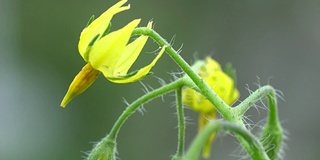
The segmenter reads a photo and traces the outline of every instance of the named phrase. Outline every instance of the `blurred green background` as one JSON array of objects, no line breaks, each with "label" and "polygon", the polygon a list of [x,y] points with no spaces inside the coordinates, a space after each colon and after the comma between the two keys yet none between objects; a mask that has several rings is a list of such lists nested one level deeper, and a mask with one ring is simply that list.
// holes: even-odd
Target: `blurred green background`
[{"label": "blurred green background", "polygon": [[[122,85],[112,84],[101,76],[97,80],[87,91],[73,100],[66,109],[61,109],[59,105],[71,81],[85,63],[79,55],[77,49],[79,34],[92,14],[99,15],[117,0],[80,0],[76,1],[66,0],[0,0],[0,135],[0,160],[36,160],[40,159],[53,160],[70,160],[83,159],[94,143],[100,140],[110,129],[117,118],[126,107],[124,100],[131,102],[143,94],[142,86],[139,82]],[[270,84],[284,93],[285,102],[279,99],[280,118],[288,136],[285,149],[284,160],[320,159],[318,148],[320,141],[319,108],[320,48],[320,0],[258,0],[226,0],[204,1],[180,0],[130,0],[131,9],[114,17],[112,29],[117,29],[135,18],[142,18],[141,26],[145,26],[149,20],[154,19],[155,30],[168,40],[176,35],[174,47],[178,49],[183,44],[181,55],[190,63],[210,55],[223,64],[231,61],[237,70],[239,88],[242,100],[249,95],[247,85],[254,91],[257,87],[257,83],[262,85]],[[147,159],[158,160],[169,159],[176,152],[177,128],[175,109],[172,104],[174,98],[172,93],[162,98],[157,99],[145,105],[146,111],[143,115],[137,112],[125,123],[118,137],[119,159],[136,160]],[[239,159],[238,143],[233,137],[220,133],[214,144],[212,159]],[[153,69],[155,76],[149,76],[141,81],[154,88],[161,86],[156,77],[160,77],[167,82],[173,80],[169,73],[179,71],[178,66],[165,54]],[[197,114],[187,109],[188,122],[187,129],[187,146],[197,133]],[[155,56],[149,52],[154,52],[157,48],[150,39],[148,44],[138,62],[146,64]],[[247,116],[256,123],[265,118],[266,110],[251,109]]]}]

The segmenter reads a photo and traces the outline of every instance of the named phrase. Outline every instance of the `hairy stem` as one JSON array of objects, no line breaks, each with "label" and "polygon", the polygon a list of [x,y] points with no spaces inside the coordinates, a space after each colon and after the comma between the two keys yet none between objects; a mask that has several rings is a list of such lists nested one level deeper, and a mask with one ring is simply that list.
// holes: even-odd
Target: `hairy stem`
[{"label": "hairy stem", "polygon": [[116,139],[116,137],[121,127],[127,118],[133,114],[142,104],[147,102],[161,95],[165,94],[182,86],[183,84],[181,80],[178,80],[163,86],[148,93],[141,97],[136,100],[126,108],[115,123],[111,130],[111,131],[109,134],[109,138],[114,139]]},{"label": "hairy stem", "polygon": [[248,153],[251,157],[252,159],[257,160],[270,160],[264,151],[263,147],[259,141],[248,131],[235,123],[232,123],[224,121],[210,121],[205,127],[197,136],[193,141],[186,153],[185,160],[192,160],[199,159],[200,153],[201,153],[201,149],[204,145],[211,134],[222,130],[226,131],[230,131],[242,137],[246,142],[250,144],[250,152]]},{"label": "hairy stem", "polygon": [[230,112],[232,111],[230,106],[223,101],[211,88],[198,74],[194,72],[188,63],[180,56],[176,50],[174,50],[170,44],[155,31],[146,27],[140,27],[142,28],[137,28],[133,31],[132,35],[146,35],[150,37],[162,47],[167,46],[165,50],[169,55],[180,67],[192,80],[196,85],[204,96],[208,98],[208,99],[225,118],[229,120],[233,119],[233,114]]},{"label": "hairy stem", "polygon": [[273,90],[273,92],[268,93],[267,98],[268,96],[269,112],[267,122],[263,128],[260,138],[266,151],[268,155],[271,160],[277,160],[283,143],[283,136],[284,138],[283,130],[278,118],[277,103],[276,94]]},{"label": "hairy stem", "polygon": [[[267,85],[262,87],[261,87],[255,91],[248,97],[237,106],[234,109],[233,107],[234,113],[235,113],[239,116],[243,116],[246,112],[247,110],[253,106],[253,104],[260,100],[264,97],[267,97],[269,101],[270,110],[270,114],[272,110],[276,110],[277,107],[276,102],[276,97],[274,96],[270,96],[271,94],[274,95],[275,90],[274,89],[272,86]],[[277,115],[272,115],[273,117]],[[272,113],[274,113],[273,111]]]},{"label": "hairy stem", "polygon": [[[121,127],[129,116],[130,116],[143,104],[159,96],[167,93],[183,86],[183,81],[180,79],[178,80],[163,86],[148,93],[139,98],[129,105],[123,112],[117,120],[113,126],[109,134],[100,141],[94,148],[91,152],[88,157],[88,160],[95,160],[100,159],[102,155],[102,160],[106,159],[104,158],[103,157],[114,157],[115,151],[116,139],[118,134]],[[111,160],[112,159],[107,158],[107,160]]]},{"label": "hairy stem", "polygon": [[[216,109],[227,121],[234,122],[240,126],[244,129],[246,129],[244,123],[242,119],[243,114],[258,100],[267,95],[266,93],[259,94],[259,92],[270,90],[274,90],[270,86],[262,87],[262,90],[257,90],[257,94],[250,95],[248,99],[238,107],[234,108],[231,107],[222,100],[211,88],[197,73],[193,71],[189,64],[179,55],[177,51],[173,49],[171,45],[155,31],[151,29],[144,27],[140,27],[142,28],[137,28],[133,31],[132,35],[146,35],[150,37],[162,47],[166,47],[166,51],[169,55],[180,67],[190,78],[193,81],[191,82],[186,81],[186,85],[190,87],[196,88],[214,105]],[[242,136],[236,134],[237,137],[242,145],[247,151],[250,155],[252,152],[251,144],[246,141]],[[264,157],[264,154],[259,156]]]},{"label": "hairy stem", "polygon": [[184,153],[184,149],[185,131],[185,125],[184,112],[182,102],[182,89],[181,87],[176,89],[176,100],[178,120],[178,125],[179,129],[178,136],[178,142],[177,151],[176,155],[171,159],[175,160],[182,160],[183,158]]}]

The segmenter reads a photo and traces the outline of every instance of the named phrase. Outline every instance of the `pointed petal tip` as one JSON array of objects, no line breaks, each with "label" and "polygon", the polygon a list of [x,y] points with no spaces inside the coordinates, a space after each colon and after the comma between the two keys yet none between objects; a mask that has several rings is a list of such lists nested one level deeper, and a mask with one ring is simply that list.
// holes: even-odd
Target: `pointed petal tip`
[{"label": "pointed petal tip", "polygon": [[147,27],[147,28],[151,29],[152,27],[153,21],[152,20],[148,22]]},{"label": "pointed petal tip", "polygon": [[60,107],[65,108],[69,102],[73,99],[74,96],[70,96],[70,94],[67,94],[71,92],[67,92],[67,93],[64,97],[60,105]]},{"label": "pointed petal tip", "polygon": [[109,8],[121,8],[122,10],[126,10],[130,9],[130,4],[129,4],[126,6],[121,6],[123,5],[128,1],[126,0],[121,0],[115,4],[111,7]]},{"label": "pointed petal tip", "polygon": [[141,18],[137,18],[139,19],[135,19],[129,23],[130,25],[130,23],[137,24],[138,26],[139,22],[140,24]]},{"label": "pointed petal tip", "polygon": [[65,108],[66,106],[66,105],[61,103],[60,106],[61,108]]}]

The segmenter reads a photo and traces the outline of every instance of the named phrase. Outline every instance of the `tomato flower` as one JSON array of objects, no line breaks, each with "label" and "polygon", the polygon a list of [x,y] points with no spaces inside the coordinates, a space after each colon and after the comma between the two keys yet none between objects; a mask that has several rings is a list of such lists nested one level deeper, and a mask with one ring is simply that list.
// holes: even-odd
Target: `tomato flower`
[{"label": "tomato flower", "polygon": [[[213,58],[208,57],[205,62],[200,68],[198,72],[199,76],[203,78],[203,80],[207,82],[212,88],[226,103],[230,105],[237,100],[239,96],[239,92],[235,87],[235,83],[233,79],[223,72],[219,63],[212,59]],[[199,133],[209,121],[217,118],[217,113],[214,105],[201,94],[190,88],[184,88],[183,92],[183,103],[195,111],[200,113],[199,120]],[[210,155],[211,147],[211,143],[213,142],[215,134],[212,134],[206,143],[203,149],[203,157],[207,159]]]},{"label": "tomato flower", "polygon": [[[164,46],[160,52],[150,64],[140,69],[130,73],[127,73],[140,54],[149,37],[143,35],[131,41],[130,41],[133,30],[137,27],[140,22],[140,19],[135,19],[122,28],[113,32],[109,33],[111,19],[116,14],[122,11],[130,9],[130,5],[122,6],[128,0],[120,0],[118,3],[111,7],[96,19],[93,17],[89,20],[87,27],[81,32],[78,48],[80,54],[87,63],[85,67],[80,71],[71,84],[64,98],[61,103],[61,107],[65,107],[71,99],[80,94],[90,86],[96,79],[99,73],[101,73],[110,81],[114,83],[128,83],[137,81],[146,76],[164,52]],[[148,22],[147,28],[152,28],[152,22]]]}]

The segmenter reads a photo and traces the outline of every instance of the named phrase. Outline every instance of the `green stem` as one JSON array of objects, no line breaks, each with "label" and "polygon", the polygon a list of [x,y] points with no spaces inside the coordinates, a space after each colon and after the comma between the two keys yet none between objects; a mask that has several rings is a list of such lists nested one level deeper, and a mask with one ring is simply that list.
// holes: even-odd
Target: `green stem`
[{"label": "green stem", "polygon": [[[269,102],[269,104],[270,114],[275,112],[271,112],[272,110],[276,110],[277,106],[276,105],[276,97],[272,96],[268,96],[271,94],[274,94],[274,88],[271,86],[268,85],[261,87],[254,92],[242,102],[237,106],[234,109],[233,107],[234,113],[235,113],[239,116],[243,116],[249,108],[251,108],[253,105],[255,103],[261,99],[266,96],[268,98]],[[275,116],[277,117],[277,115],[276,115],[270,115],[274,117]]]},{"label": "green stem", "polygon": [[217,110],[222,116],[228,120],[232,120],[234,119],[232,111],[232,108],[221,99],[211,88],[198,74],[193,71],[188,63],[179,55],[177,51],[172,48],[170,44],[155,31],[146,27],[140,27],[142,28],[137,28],[133,31],[132,35],[146,35],[150,37],[162,47],[166,46],[166,51],[169,55],[183,70],[192,80],[200,90],[203,95],[208,98],[209,101],[215,106]]},{"label": "green stem", "polygon": [[241,136],[246,142],[250,144],[250,152],[248,153],[251,157],[252,159],[257,160],[269,160],[268,156],[267,155],[264,151],[264,149],[260,142],[248,131],[244,128],[240,126],[235,123],[233,123],[222,121],[210,121],[205,127],[197,136],[193,141],[190,146],[186,153],[185,160],[192,160],[199,159],[201,151],[201,149],[204,145],[211,134],[222,130],[229,131],[233,132],[239,136]]},{"label": "green stem", "polygon": [[176,89],[176,102],[177,108],[178,122],[179,126],[178,141],[177,151],[176,155],[171,159],[173,160],[182,160],[183,158],[184,153],[184,149],[185,131],[185,125],[184,112],[182,102],[182,89],[181,87]]},{"label": "green stem", "polygon": [[[163,86],[148,93],[136,100],[126,108],[115,123],[111,130],[109,134],[100,141],[94,148],[91,152],[88,157],[88,160],[90,160],[105,159],[102,157],[114,157],[116,141],[117,136],[121,127],[127,118],[133,114],[142,104],[147,102],[159,96],[167,93],[178,88],[181,88],[183,85],[183,81],[184,80],[180,79],[178,80]],[[114,158],[107,158],[108,160]]]},{"label": "green stem", "polygon": [[96,145],[93,149],[88,156],[87,160],[114,160],[116,159],[115,155],[116,149],[115,150],[116,142],[114,140],[110,140],[106,137],[105,137],[98,143]]},{"label": "green stem", "polygon": [[[235,109],[232,108],[221,99],[211,88],[196,72],[194,72],[187,62],[179,55],[177,51],[174,50],[170,44],[155,31],[151,29],[144,27],[140,27],[142,28],[137,28],[133,31],[132,35],[146,35],[150,37],[162,47],[166,47],[166,51],[169,55],[182,69],[190,78],[193,81],[191,82],[186,81],[186,85],[193,87],[194,83],[201,92],[215,107],[218,112],[228,121],[235,122],[239,125],[245,129],[245,126],[241,114],[238,114],[234,113]],[[240,142],[243,146],[248,152],[249,153],[251,153],[251,145],[240,136],[237,136]],[[247,108],[251,107],[252,106],[248,106]]]},{"label": "green stem", "polygon": [[139,98],[127,107],[123,112],[115,123],[111,130],[109,134],[109,138],[114,139],[116,139],[118,133],[121,127],[127,118],[133,114],[142,104],[147,102],[161,95],[165,94],[182,86],[183,84],[181,79],[178,80],[154,90]]},{"label": "green stem", "polygon": [[278,117],[277,104],[276,94],[273,90],[267,94],[269,107],[269,112],[267,122],[263,128],[260,138],[263,143],[264,148],[268,155],[271,160],[275,160],[278,159],[279,155],[283,142],[283,130],[279,121]]},{"label": "green stem", "polygon": [[274,125],[278,125],[279,123],[277,107],[277,101],[276,94],[274,90],[271,86],[269,86],[271,91],[267,94],[268,101],[269,107],[268,123]]}]

